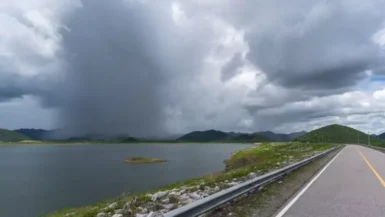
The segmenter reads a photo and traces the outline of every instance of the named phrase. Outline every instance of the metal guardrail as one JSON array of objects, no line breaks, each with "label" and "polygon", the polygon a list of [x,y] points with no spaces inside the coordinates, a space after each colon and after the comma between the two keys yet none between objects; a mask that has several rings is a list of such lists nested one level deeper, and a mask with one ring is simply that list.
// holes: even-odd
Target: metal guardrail
[{"label": "metal guardrail", "polygon": [[296,163],[277,170],[247,181],[216,193],[187,205],[181,207],[164,214],[165,217],[193,217],[201,215],[221,205],[231,201],[236,198],[242,195],[259,188],[269,183],[274,181],[279,178],[296,170],[312,162],[341,147],[342,146],[338,146],[324,152],[311,157]]}]

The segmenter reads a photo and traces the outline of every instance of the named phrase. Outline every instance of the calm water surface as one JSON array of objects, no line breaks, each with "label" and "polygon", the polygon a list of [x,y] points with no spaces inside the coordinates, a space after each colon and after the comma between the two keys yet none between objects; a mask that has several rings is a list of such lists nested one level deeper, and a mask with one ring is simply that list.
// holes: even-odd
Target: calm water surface
[{"label": "calm water surface", "polygon": [[[125,192],[139,192],[166,185],[173,182],[201,176],[224,169],[223,161],[229,157],[237,150],[246,148],[252,145],[228,144],[190,144],[186,145],[174,144],[167,145],[163,144],[159,145],[152,144],[148,145],[118,145],[114,144],[108,145],[61,146],[46,146],[42,145],[30,146],[0,146],[0,217],[10,216],[15,217],[33,217],[48,213],[68,207],[87,205],[109,198],[114,198]],[[154,157],[169,160],[165,163],[136,165],[123,163],[124,158],[133,156]]]}]

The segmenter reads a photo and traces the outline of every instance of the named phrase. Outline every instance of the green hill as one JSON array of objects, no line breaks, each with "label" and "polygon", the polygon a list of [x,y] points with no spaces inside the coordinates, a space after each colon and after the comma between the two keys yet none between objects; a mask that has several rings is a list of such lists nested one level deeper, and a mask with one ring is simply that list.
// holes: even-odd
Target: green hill
[{"label": "green hill", "polygon": [[227,140],[237,142],[266,142],[271,141],[265,137],[262,136],[257,134],[248,134],[243,133],[233,136],[229,136],[227,139]]},{"label": "green hill", "polygon": [[227,134],[223,132],[214,130],[210,130],[206,131],[195,131],[187,134],[183,136],[178,139],[179,141],[196,142],[210,142],[217,141],[226,140],[227,136]]},{"label": "green hill", "polygon": [[191,142],[262,142],[269,141],[269,140],[262,136],[257,134],[235,133],[232,132],[228,133],[220,131],[214,130],[209,130],[205,131],[195,131],[187,134],[177,139],[178,141]]},{"label": "green hill", "polygon": [[0,142],[16,142],[24,140],[31,140],[30,138],[19,133],[15,131],[8,130],[2,129],[0,129]]},{"label": "green hill", "polygon": [[383,133],[377,136],[378,137],[382,139],[385,139],[385,133]]},{"label": "green hill", "polygon": [[[333,125],[329,125],[312,131],[308,133],[303,136],[296,139],[294,141],[314,143],[330,143],[353,144],[368,144],[368,134],[362,132],[350,127],[335,124]],[[385,141],[377,137],[370,136],[370,144],[374,146],[385,146]]]}]

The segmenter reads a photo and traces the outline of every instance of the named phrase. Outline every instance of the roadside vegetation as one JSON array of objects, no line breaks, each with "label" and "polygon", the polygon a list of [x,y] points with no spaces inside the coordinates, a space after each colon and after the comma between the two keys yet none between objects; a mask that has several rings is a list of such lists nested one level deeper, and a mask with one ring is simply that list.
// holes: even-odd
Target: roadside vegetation
[{"label": "roadside vegetation", "polygon": [[223,205],[205,215],[207,217],[221,217],[225,216],[240,217],[269,217],[274,216],[281,207],[297,192],[326,164],[336,155],[340,152],[343,147],[342,145],[341,148],[334,151],[289,174],[282,177],[278,180],[265,186],[261,189],[238,198],[231,202]]},{"label": "roadside vegetation", "polygon": [[225,161],[226,170],[198,178],[176,183],[157,189],[142,193],[134,194],[103,202],[89,206],[77,208],[72,208],[48,215],[48,217],[69,216],[78,217],[111,216],[114,214],[121,214],[128,217],[134,216],[136,217],[161,216],[161,214],[208,196],[219,191],[238,184],[247,180],[255,178],[266,173],[286,166],[322,152],[333,147],[332,145],[326,144],[281,143],[268,143],[233,153],[231,158]]}]

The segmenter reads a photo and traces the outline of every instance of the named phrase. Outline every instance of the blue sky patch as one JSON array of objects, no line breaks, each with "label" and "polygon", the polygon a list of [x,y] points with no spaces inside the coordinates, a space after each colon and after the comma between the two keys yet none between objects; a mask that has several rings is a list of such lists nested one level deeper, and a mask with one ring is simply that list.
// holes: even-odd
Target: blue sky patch
[{"label": "blue sky patch", "polygon": [[384,81],[385,83],[385,75],[374,75],[370,77],[370,81],[374,82],[379,81]]}]

